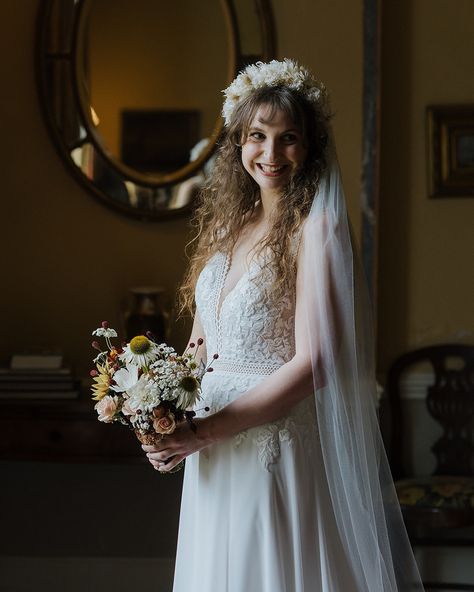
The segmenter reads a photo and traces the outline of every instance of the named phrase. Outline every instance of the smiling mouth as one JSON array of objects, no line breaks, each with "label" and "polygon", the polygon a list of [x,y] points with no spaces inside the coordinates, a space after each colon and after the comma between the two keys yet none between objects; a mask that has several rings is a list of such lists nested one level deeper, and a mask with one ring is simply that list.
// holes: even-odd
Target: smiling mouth
[{"label": "smiling mouth", "polygon": [[257,163],[257,166],[265,175],[270,176],[277,176],[281,174],[287,167],[287,165],[270,165],[261,163]]}]

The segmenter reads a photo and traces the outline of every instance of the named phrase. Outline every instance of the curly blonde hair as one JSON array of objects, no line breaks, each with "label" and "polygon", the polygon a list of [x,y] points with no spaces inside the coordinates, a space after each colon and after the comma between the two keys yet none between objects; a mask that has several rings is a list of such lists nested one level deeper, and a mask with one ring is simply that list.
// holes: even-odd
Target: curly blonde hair
[{"label": "curly blonde hair", "polygon": [[269,108],[268,121],[272,119],[275,112],[282,109],[301,131],[307,154],[304,164],[294,173],[281,194],[272,214],[271,229],[259,245],[254,257],[268,249],[273,256],[268,259],[273,278],[270,290],[275,302],[284,295],[294,280],[296,270],[291,247],[292,241],[309,212],[322,175],[327,165],[328,127],[329,116],[315,104],[308,101],[298,92],[282,85],[257,90],[239,104],[232,115],[232,119],[221,140],[211,178],[200,194],[192,224],[196,229],[196,234],[187,247],[194,246],[187,272],[179,289],[178,300],[180,313],[193,313],[195,287],[199,275],[208,260],[218,251],[230,255],[247,220],[251,219],[260,202],[259,186],[244,168],[241,157],[241,147],[259,107],[264,105]]}]

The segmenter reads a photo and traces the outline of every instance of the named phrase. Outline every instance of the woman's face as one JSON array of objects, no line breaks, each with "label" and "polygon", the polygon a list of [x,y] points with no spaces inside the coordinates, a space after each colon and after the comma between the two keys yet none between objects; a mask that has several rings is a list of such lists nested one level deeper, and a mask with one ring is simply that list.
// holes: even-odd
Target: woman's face
[{"label": "woman's face", "polygon": [[296,170],[304,164],[307,154],[302,133],[289,116],[284,111],[276,110],[270,120],[271,108],[267,105],[261,105],[258,109],[245,137],[242,146],[242,162],[244,167],[260,187],[262,197],[267,196],[278,195],[282,190]]}]

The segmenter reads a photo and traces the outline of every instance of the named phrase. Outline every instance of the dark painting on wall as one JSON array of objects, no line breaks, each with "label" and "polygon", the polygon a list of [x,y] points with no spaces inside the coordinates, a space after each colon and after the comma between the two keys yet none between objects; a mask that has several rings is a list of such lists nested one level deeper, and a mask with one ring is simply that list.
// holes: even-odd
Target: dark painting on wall
[{"label": "dark painting on wall", "polygon": [[474,104],[467,105],[440,105],[427,107],[427,143],[429,168],[428,172],[429,190],[431,197],[459,197],[474,196]]},{"label": "dark painting on wall", "polygon": [[121,159],[124,164],[143,173],[161,173],[165,174],[176,170],[186,165],[190,160],[190,151],[200,139],[200,112],[196,110],[123,110],[122,114],[121,129]]}]

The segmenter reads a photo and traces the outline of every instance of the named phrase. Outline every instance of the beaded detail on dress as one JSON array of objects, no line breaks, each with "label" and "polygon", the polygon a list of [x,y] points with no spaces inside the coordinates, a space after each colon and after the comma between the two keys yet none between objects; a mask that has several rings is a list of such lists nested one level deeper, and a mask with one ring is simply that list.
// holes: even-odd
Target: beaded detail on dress
[{"label": "beaded detail on dress", "polygon": [[[276,305],[261,283],[269,280],[267,272],[254,260],[232,290],[221,300],[222,292],[229,268],[229,256],[218,252],[209,261],[200,275],[196,288],[196,304],[204,330],[208,355],[218,352],[219,358],[213,366],[214,372],[206,374],[203,380],[203,399],[199,404],[199,408],[209,407],[209,413],[214,413],[251,388],[292,358],[295,351],[294,332],[295,310],[294,295],[286,297]],[[263,466],[268,470],[278,460],[283,442],[291,445],[295,438],[305,439],[316,433],[316,418],[313,398],[309,397],[294,407],[288,416],[278,421],[244,431],[233,438],[237,448],[243,439],[252,438]],[[202,410],[197,415],[207,415]]]}]

